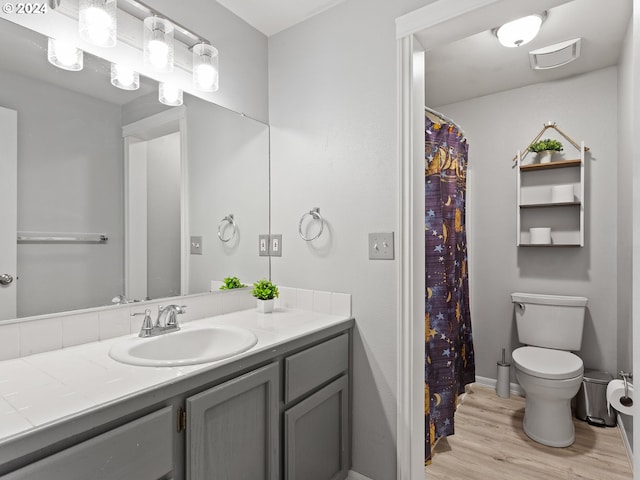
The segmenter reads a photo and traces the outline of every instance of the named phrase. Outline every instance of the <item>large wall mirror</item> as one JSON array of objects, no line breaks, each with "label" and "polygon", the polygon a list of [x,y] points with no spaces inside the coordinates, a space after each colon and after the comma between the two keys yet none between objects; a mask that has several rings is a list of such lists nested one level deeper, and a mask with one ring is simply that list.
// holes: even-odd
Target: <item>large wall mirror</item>
[{"label": "large wall mirror", "polygon": [[0,107],[17,112],[17,207],[17,233],[17,278],[12,285],[16,298],[16,313],[0,320],[109,305],[114,297],[127,294],[129,300],[143,300],[211,291],[213,282],[235,275],[246,283],[269,276],[269,258],[258,256],[258,235],[269,231],[269,126],[186,93],[183,107],[168,107],[158,102],[158,83],[142,77],[140,89],[129,92],[110,85],[110,63],[85,53],[83,71],[73,72],[58,69],[47,62],[47,37],[0,18]]}]

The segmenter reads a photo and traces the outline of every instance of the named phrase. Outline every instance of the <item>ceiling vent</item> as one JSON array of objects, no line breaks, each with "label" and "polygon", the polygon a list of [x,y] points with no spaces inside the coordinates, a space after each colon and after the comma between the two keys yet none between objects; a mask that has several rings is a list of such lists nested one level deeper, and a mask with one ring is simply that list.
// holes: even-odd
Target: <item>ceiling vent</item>
[{"label": "ceiling vent", "polygon": [[581,44],[581,38],[574,39],[562,42],[529,52],[530,63],[533,70],[542,70],[556,68],[567,64],[575,60],[580,56]]}]

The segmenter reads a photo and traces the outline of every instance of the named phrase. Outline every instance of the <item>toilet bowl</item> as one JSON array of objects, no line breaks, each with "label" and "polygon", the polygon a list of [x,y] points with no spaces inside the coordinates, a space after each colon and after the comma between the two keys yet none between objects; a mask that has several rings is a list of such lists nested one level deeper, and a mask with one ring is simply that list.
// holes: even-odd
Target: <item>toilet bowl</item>
[{"label": "toilet bowl", "polygon": [[571,352],[538,347],[524,346],[513,351],[512,356],[517,380],[525,392],[526,396],[525,415],[523,425],[525,433],[536,442],[553,447],[567,447],[575,441],[575,430],[572,418],[570,402],[577,393],[582,382],[584,369],[582,360]]}]

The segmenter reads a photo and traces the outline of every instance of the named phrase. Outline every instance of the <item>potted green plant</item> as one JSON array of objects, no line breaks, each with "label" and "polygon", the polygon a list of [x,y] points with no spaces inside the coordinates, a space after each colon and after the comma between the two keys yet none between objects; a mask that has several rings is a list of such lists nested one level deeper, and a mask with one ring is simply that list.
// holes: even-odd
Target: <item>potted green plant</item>
[{"label": "potted green plant", "polygon": [[240,281],[238,277],[227,277],[223,279],[223,284],[220,288],[220,290],[228,290],[246,287],[247,285],[244,284]]},{"label": "potted green plant", "polygon": [[251,293],[257,300],[257,310],[262,313],[271,313],[273,310],[275,298],[279,297],[278,287],[268,280],[262,279],[253,284],[254,287]]},{"label": "potted green plant", "polygon": [[532,152],[537,153],[540,163],[547,163],[551,161],[552,156],[554,152],[558,152],[563,150],[562,143],[556,140],[552,139],[544,139],[533,143],[529,147],[529,151]]}]

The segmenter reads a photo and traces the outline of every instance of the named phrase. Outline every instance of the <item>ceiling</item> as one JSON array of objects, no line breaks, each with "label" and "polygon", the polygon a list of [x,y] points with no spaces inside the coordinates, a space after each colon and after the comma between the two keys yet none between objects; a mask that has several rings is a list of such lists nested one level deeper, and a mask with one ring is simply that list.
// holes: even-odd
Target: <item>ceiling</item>
[{"label": "ceiling", "polygon": [[222,5],[264,34],[270,36],[341,3],[346,0],[216,0]]},{"label": "ceiling", "polygon": [[[440,106],[528,85],[561,79],[617,64],[623,41],[632,13],[632,2],[628,0],[608,1],[604,10],[602,0],[576,0],[550,9],[538,36],[529,44],[516,48],[503,47],[491,31],[485,31],[427,52],[426,57],[426,105],[436,108]],[[551,70],[531,70],[529,62],[529,51],[577,37],[582,37],[581,57],[571,63]]]}]

